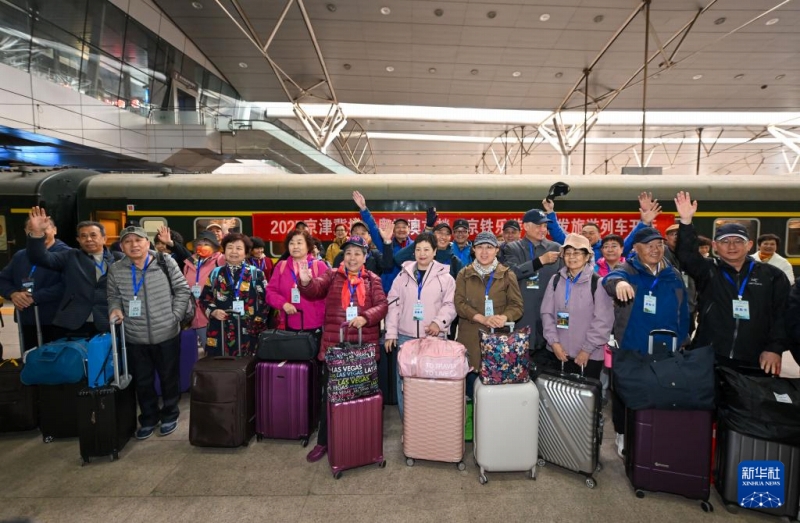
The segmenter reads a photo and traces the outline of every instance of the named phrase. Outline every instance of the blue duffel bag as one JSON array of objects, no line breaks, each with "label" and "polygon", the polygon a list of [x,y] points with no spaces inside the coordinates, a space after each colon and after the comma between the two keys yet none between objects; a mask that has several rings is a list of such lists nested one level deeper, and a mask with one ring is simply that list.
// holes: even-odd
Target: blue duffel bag
[{"label": "blue duffel bag", "polygon": [[114,379],[114,373],[112,347],[110,332],[96,335],[88,341],[87,368],[88,386],[92,388],[104,387]]},{"label": "blue duffel bag", "polygon": [[88,353],[88,340],[80,339],[70,339],[64,338],[46,344],[26,352],[24,356],[25,365],[20,376],[21,382],[26,385],[59,385],[77,383],[86,378],[86,361]]}]

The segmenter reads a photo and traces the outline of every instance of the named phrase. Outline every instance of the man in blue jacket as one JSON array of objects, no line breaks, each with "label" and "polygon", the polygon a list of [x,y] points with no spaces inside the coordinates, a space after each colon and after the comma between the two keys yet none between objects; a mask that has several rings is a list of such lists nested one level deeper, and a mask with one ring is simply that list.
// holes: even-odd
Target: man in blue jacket
[{"label": "man in blue jacket", "polygon": [[[635,257],[611,272],[602,281],[608,295],[616,299],[614,335],[621,350],[632,350],[647,354],[650,333],[654,330],[668,330],[676,333],[678,348],[688,341],[689,321],[688,294],[681,273],[664,259],[665,239],[657,229],[650,227],[643,227],[633,237]],[[625,419],[625,407],[615,392],[612,398],[612,418],[617,435],[616,439],[618,454],[623,458]]]},{"label": "man in blue jacket", "polygon": [[[61,273],[29,263],[26,250],[22,249],[13,256],[11,261],[0,273],[0,295],[12,302],[21,316],[22,332],[22,352],[37,347],[36,321],[34,311],[34,304],[38,309],[43,344],[56,339],[56,330],[53,326],[53,320],[57,311],[58,304],[64,293],[64,286]],[[44,236],[44,246],[47,251],[53,253],[67,251],[71,248],[60,240],[56,239],[57,229],[52,219],[48,218]],[[32,232],[29,219],[25,227],[26,234]]]}]

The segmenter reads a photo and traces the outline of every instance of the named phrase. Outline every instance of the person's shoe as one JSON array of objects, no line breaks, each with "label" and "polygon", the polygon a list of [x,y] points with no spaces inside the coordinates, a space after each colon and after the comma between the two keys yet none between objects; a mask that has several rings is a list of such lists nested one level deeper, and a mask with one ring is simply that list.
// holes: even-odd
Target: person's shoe
[{"label": "person's shoe", "polygon": [[166,423],[162,423],[159,432],[159,436],[167,436],[175,431],[177,427],[178,422],[176,421]]},{"label": "person's shoe", "polygon": [[622,434],[617,433],[616,436],[616,440],[617,452],[620,458],[624,459],[625,458],[624,453],[625,443],[624,439],[624,435]]},{"label": "person's shoe", "polygon": [[143,427],[136,431],[135,436],[136,440],[144,440],[152,436],[155,430],[155,427]]},{"label": "person's shoe", "polygon": [[307,454],[307,461],[311,463],[317,462],[325,456],[327,452],[327,446],[317,445]]}]

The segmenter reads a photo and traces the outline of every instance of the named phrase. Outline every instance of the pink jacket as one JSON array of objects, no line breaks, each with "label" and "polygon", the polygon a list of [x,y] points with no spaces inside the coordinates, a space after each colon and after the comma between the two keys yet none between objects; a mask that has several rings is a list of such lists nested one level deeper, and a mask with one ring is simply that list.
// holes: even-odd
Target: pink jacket
[{"label": "pink jacket", "polygon": [[[223,254],[219,252],[215,252],[200,265],[200,273],[198,278],[197,271],[197,261],[194,257],[190,258],[185,261],[184,274],[190,289],[197,283],[202,289],[209,279],[211,273],[216,267],[225,265],[225,258]],[[208,319],[205,315],[204,309],[196,299],[195,315],[190,328],[205,328],[208,324]]]},{"label": "pink jacket", "polygon": [[397,339],[399,334],[416,338],[426,336],[424,330],[432,322],[436,322],[442,331],[449,332],[450,326],[457,315],[454,302],[455,281],[450,274],[449,267],[436,261],[432,262],[423,279],[422,291],[419,300],[423,305],[423,321],[413,320],[413,309],[418,300],[418,285],[415,275],[416,261],[408,261],[403,264],[402,269],[394,281],[388,296],[389,307],[385,322],[387,339]]},{"label": "pink jacket", "polygon": [[[287,326],[286,321],[287,316],[283,309],[284,304],[291,302],[291,290],[295,283],[290,268],[286,263],[292,263],[292,258],[278,262],[275,267],[267,287],[267,302],[271,307],[278,309],[280,321],[279,328],[284,330]],[[302,296],[299,304],[294,304],[297,309],[303,313],[302,328],[300,314],[288,316],[288,327],[297,330],[301,329],[310,330],[322,327],[324,322],[325,308],[325,298],[313,300]],[[312,269],[312,277],[318,277],[330,270],[325,262],[309,256],[308,261],[313,262]]]}]

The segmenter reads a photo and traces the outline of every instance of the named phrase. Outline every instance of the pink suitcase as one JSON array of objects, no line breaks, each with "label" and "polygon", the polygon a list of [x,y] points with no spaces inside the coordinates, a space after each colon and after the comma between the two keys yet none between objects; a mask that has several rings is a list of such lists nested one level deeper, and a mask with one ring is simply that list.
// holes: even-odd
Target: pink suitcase
[{"label": "pink suitcase", "polygon": [[256,366],[256,428],[257,438],[300,439],[304,447],[308,445],[309,439],[318,424],[319,416],[321,389],[317,364],[311,360],[300,362],[259,362]]},{"label": "pink suitcase", "polygon": [[371,464],[377,464],[381,468],[385,466],[383,455],[383,398],[380,392],[372,396],[341,403],[327,403],[328,425],[328,457],[334,478],[340,479],[342,471]]},{"label": "pink suitcase", "polygon": [[404,455],[408,466],[413,466],[416,459],[457,463],[458,470],[465,470],[463,459],[465,448],[464,432],[465,422],[465,380],[444,380],[406,377],[403,381],[404,407],[403,432],[402,438]]}]

